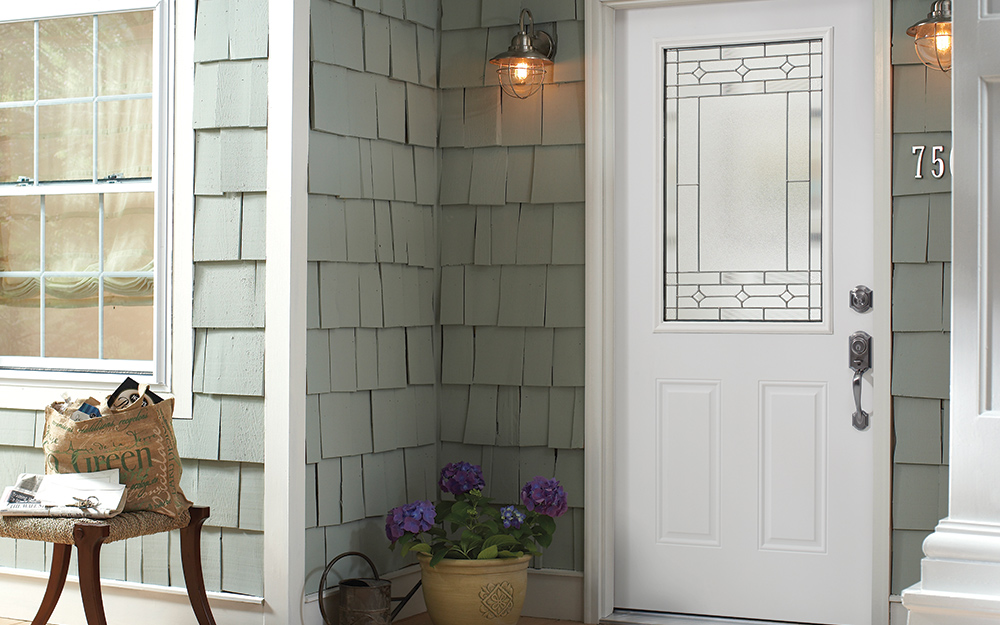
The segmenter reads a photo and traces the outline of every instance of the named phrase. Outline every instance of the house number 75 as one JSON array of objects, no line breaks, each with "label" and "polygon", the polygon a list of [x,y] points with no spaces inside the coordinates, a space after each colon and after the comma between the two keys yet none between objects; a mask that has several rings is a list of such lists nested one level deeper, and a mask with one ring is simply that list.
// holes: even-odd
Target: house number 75
[{"label": "house number 75", "polygon": [[[931,151],[931,160],[933,167],[930,173],[935,179],[939,179],[943,177],[945,173],[945,161],[941,155],[945,151],[945,146],[932,146]],[[922,145],[918,146],[912,146],[911,153],[917,156],[916,170],[914,179],[923,179],[922,167],[925,153],[927,146]]]}]

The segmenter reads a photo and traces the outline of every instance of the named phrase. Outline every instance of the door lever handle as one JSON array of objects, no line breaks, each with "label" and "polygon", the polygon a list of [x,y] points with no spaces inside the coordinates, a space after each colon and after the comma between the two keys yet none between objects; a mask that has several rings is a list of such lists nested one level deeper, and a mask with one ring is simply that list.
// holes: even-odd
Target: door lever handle
[{"label": "door lever handle", "polygon": [[869,413],[863,410],[861,401],[863,373],[871,367],[871,336],[861,330],[851,335],[849,339],[849,366],[854,372],[852,384],[856,410],[853,414],[852,423],[857,430],[866,430],[869,425]]},{"label": "door lever handle", "polygon": [[860,431],[867,429],[869,422],[869,413],[863,410],[861,403],[862,383],[863,371],[855,371],[853,378],[853,391],[856,409],[852,417],[852,423],[855,428]]}]

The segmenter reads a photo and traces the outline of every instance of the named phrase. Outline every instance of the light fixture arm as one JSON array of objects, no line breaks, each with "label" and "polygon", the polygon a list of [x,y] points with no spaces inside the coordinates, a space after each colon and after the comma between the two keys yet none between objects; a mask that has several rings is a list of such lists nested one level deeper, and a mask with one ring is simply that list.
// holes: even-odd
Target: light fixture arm
[{"label": "light fixture arm", "polygon": [[[554,59],[555,51],[555,43],[551,36],[546,32],[541,30],[535,31],[534,26],[533,17],[529,9],[522,9],[519,19],[519,36],[524,35],[532,48],[537,52],[543,55],[550,60]],[[526,17],[528,21],[528,25],[526,30],[525,23]]]}]

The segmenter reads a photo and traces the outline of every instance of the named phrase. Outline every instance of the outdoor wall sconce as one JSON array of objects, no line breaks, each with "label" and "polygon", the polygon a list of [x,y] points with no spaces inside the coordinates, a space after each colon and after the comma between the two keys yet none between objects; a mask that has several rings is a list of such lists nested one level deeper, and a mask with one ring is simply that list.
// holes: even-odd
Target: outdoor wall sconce
[{"label": "outdoor wall sconce", "polygon": [[[498,67],[497,72],[500,85],[507,95],[520,99],[528,98],[541,88],[546,68],[552,65],[555,52],[555,42],[545,31],[535,31],[531,11],[522,9],[519,22],[520,31],[512,40],[508,50],[492,58],[490,62]],[[527,30],[525,26],[526,17],[528,22]]]},{"label": "outdoor wall sconce", "polygon": [[950,71],[952,60],[952,23],[951,0],[937,0],[931,5],[931,10],[926,19],[915,24],[907,29],[907,34],[915,38],[915,45],[916,53],[921,62],[929,67],[946,72]]}]

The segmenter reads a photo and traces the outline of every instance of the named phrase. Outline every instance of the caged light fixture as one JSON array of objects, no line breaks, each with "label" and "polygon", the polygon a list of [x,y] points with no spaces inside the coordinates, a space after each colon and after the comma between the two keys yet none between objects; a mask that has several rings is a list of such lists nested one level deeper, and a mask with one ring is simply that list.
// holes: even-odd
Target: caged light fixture
[{"label": "caged light fixture", "polygon": [[915,48],[920,61],[928,67],[946,72],[950,71],[952,59],[952,23],[951,0],[937,0],[931,5],[931,10],[926,19],[919,22],[907,29],[907,34],[915,38]]},{"label": "caged light fixture", "polygon": [[534,30],[533,16],[529,10],[522,9],[519,22],[520,30],[512,40],[508,50],[492,58],[490,62],[498,67],[497,71],[499,82],[504,92],[510,96],[521,99],[527,98],[537,92],[541,87],[546,69],[553,64],[552,60],[555,54],[555,44],[549,33]]}]

